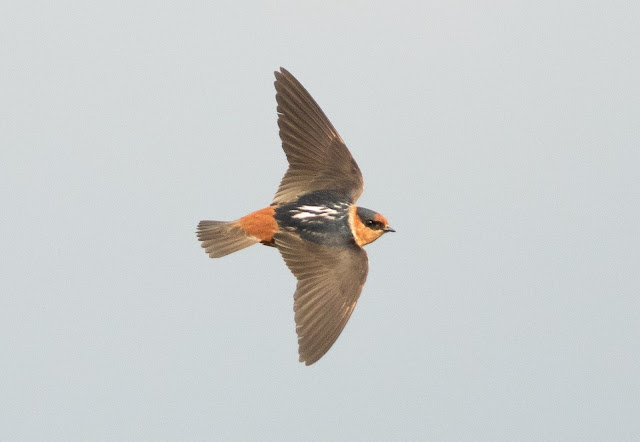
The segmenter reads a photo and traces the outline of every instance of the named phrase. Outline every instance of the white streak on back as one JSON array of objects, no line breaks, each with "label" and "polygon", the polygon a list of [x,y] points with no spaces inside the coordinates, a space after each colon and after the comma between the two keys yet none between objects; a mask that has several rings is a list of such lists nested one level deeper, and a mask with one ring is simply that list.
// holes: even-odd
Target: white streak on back
[{"label": "white streak on back", "polygon": [[292,218],[301,219],[315,217],[322,217],[330,219],[335,219],[335,216],[339,214],[338,211],[332,208],[324,206],[305,206],[307,205],[298,207],[296,210],[298,213],[292,216]]}]

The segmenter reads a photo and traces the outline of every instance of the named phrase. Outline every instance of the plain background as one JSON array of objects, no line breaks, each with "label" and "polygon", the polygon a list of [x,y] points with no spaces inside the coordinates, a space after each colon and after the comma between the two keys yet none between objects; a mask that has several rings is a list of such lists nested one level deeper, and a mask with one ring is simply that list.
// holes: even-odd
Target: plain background
[{"label": "plain background", "polygon": [[[8,2],[0,5],[0,259],[0,439],[438,439],[461,440],[585,439],[602,440],[640,438],[640,275],[640,176],[640,68],[639,7],[635,1],[409,2]],[[369,246],[370,276],[351,321],[331,351],[312,368],[298,363],[292,304],[295,281],[275,249],[256,246],[220,260],[208,259],[193,234],[200,219],[233,219],[269,204],[287,164],[277,133],[272,71],[286,66],[316,98],[349,146],[365,176],[365,192],[359,203],[385,214],[398,232]]]}]

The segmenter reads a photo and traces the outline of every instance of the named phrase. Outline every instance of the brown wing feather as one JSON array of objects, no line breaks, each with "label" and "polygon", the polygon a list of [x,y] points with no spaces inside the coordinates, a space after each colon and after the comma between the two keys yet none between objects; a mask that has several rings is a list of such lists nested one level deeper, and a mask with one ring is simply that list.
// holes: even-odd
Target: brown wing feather
[{"label": "brown wing feather", "polygon": [[305,241],[290,232],[281,232],[274,235],[275,243],[289,268],[299,281],[294,296],[294,308],[299,347],[300,361],[308,365],[313,364],[325,354],[337,339],[347,322],[357,302],[365,282],[368,270],[368,261],[366,252],[356,244],[343,247],[325,246]]},{"label": "brown wing feather", "polygon": [[289,162],[289,167],[282,180],[272,204],[282,204],[297,200],[300,196],[315,190],[344,190],[354,203],[363,192],[363,179],[359,168],[343,141],[322,110],[302,85],[282,67],[280,72],[275,72],[276,79],[275,83],[278,117],[278,122],[283,149]]}]

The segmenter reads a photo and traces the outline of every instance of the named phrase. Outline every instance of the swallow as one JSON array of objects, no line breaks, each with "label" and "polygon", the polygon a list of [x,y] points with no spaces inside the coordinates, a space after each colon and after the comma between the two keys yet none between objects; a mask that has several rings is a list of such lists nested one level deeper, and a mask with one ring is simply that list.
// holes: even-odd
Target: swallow
[{"label": "swallow", "polygon": [[343,330],[354,309],[363,288],[368,272],[368,258],[363,246],[394,230],[389,226],[387,218],[372,210],[354,205],[363,191],[363,179],[360,169],[340,136],[317,103],[297,79],[283,67],[275,73],[275,83],[279,133],[289,166],[270,205],[233,221],[199,221],[197,236],[206,253],[212,258],[221,257],[258,243],[277,248],[297,281],[294,297],[294,310],[300,362],[310,365],[316,362],[329,350]]}]

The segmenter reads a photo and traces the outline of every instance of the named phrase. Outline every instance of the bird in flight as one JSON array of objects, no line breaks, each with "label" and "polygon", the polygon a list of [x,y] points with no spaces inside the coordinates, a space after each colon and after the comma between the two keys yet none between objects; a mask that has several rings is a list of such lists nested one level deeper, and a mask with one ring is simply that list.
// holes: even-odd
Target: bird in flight
[{"label": "bird in flight", "polygon": [[362,291],[368,272],[368,258],[363,246],[372,242],[388,232],[394,232],[383,215],[355,205],[363,190],[363,179],[359,168],[340,136],[319,106],[297,79],[285,69],[275,72],[275,80],[279,133],[289,166],[270,205],[234,221],[201,221],[198,226],[197,236],[206,252],[211,258],[218,258],[258,243],[277,248],[297,281],[294,297],[294,310],[299,349],[299,360],[307,365],[315,363],[329,350],[344,328]]}]

